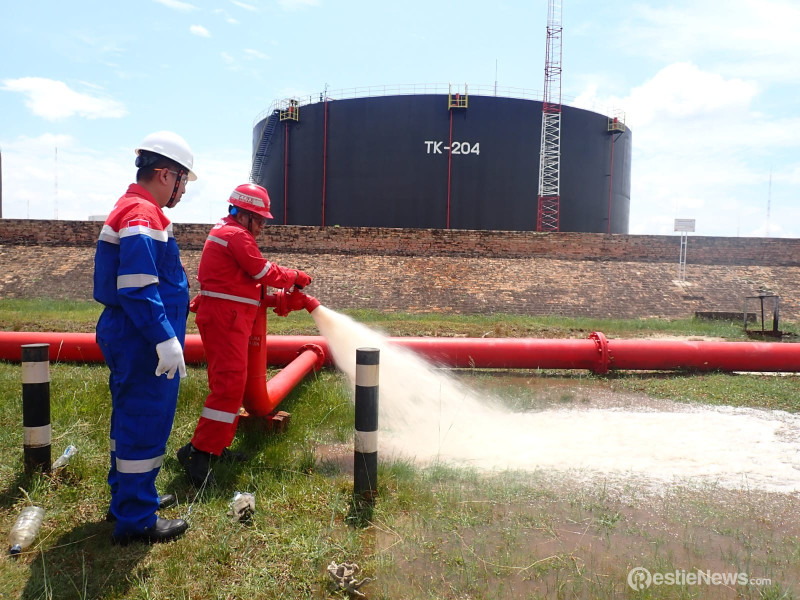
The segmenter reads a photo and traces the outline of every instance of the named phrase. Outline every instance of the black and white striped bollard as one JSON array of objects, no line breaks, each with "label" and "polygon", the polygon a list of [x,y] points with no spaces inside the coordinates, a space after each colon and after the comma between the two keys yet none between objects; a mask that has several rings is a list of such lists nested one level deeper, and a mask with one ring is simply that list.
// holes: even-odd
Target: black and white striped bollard
[{"label": "black and white striped bollard", "polygon": [[356,352],[355,420],[354,463],[354,499],[360,503],[374,504],[377,493],[378,427],[379,355],[379,350],[374,348],[358,348]]},{"label": "black and white striped bollard", "polygon": [[21,345],[22,384],[23,392],[24,463],[26,472],[30,472],[36,469],[46,472],[51,469],[51,442],[49,344],[44,343]]}]

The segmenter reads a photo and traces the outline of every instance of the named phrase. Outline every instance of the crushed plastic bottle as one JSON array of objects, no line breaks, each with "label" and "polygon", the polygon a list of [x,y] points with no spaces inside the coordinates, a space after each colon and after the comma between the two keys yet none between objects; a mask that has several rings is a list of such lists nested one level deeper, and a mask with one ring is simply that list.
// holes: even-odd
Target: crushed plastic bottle
[{"label": "crushed plastic bottle", "polygon": [[31,545],[38,533],[44,517],[44,509],[37,506],[27,506],[22,511],[16,520],[9,534],[10,554],[15,555]]},{"label": "crushed plastic bottle", "polygon": [[234,521],[238,521],[243,522],[251,519],[255,511],[255,498],[252,493],[236,491],[230,504],[230,508],[228,515],[232,517]]},{"label": "crushed plastic bottle", "polygon": [[60,468],[66,465],[70,460],[77,452],[77,449],[74,445],[70,444],[65,450],[61,456],[52,464],[51,470],[55,470]]}]

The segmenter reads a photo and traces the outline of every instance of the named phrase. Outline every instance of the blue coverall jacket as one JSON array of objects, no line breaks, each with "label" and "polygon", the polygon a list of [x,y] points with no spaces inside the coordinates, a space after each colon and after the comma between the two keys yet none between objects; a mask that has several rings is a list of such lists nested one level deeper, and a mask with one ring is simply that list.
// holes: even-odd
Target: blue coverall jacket
[{"label": "blue coverall jacket", "polygon": [[133,183],[117,202],[102,229],[96,248],[94,279],[94,298],[105,306],[96,327],[97,340],[110,371],[109,384],[112,400],[110,443],[111,464],[107,480],[111,489],[111,510],[117,519],[115,535],[144,530],[155,524],[158,501],[155,480],[162,463],[175,414],[180,379],[154,376],[158,361],[156,345],[173,337],[184,345],[189,296],[187,279],[172,231],[172,225],[149,191]]}]

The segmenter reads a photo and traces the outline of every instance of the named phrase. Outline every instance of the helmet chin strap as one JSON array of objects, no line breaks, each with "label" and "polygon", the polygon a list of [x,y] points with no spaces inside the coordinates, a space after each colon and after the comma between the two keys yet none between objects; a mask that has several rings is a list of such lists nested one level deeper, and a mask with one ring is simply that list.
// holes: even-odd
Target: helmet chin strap
[{"label": "helmet chin strap", "polygon": [[176,202],[177,193],[181,184],[182,179],[184,171],[179,169],[176,179],[175,185],[169,201],[167,202],[166,207],[173,208]]},{"label": "helmet chin strap", "polygon": [[247,214],[248,220],[247,230],[255,237],[256,233],[257,232],[254,232],[252,228],[253,218],[252,214],[248,212]]}]

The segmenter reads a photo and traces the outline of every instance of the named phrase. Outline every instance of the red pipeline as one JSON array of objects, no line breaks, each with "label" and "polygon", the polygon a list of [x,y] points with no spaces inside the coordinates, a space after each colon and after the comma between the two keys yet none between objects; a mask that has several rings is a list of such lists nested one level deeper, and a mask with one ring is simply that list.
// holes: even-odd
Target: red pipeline
[{"label": "red pipeline", "polygon": [[[481,338],[462,338],[410,337],[388,338],[389,342],[412,350],[437,365],[458,368],[563,369],[585,369],[599,374],[611,370],[666,370],[689,369],[707,371],[800,372],[800,343],[738,342],[620,339],[607,340],[602,333],[597,332],[587,339]],[[103,362],[102,356],[92,333],[21,332],[0,332],[0,359],[21,361],[21,344],[50,343],[50,361],[73,362]],[[261,342],[267,366],[285,366],[298,358],[304,345],[318,347],[317,362],[331,366],[332,360],[327,343],[322,336],[266,336],[266,345]],[[205,356],[199,335],[186,335],[185,359],[188,364],[204,363]]]}]

